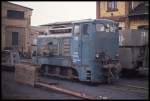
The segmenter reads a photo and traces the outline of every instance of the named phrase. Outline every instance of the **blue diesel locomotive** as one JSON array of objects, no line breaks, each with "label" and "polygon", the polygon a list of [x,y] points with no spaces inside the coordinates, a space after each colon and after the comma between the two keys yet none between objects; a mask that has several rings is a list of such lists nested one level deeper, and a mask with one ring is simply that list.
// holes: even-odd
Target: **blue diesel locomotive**
[{"label": "blue diesel locomotive", "polygon": [[36,64],[40,64],[41,66],[42,73],[45,75],[55,76],[72,79],[77,79],[81,81],[94,82],[103,82],[107,81],[110,82],[118,77],[117,73],[118,74],[120,70],[120,67],[118,58],[119,44],[119,35],[118,30],[117,23],[111,20],[103,19],[89,19],[85,20],[75,21],[70,22],[70,25],[65,26],[65,23],[64,25],[60,23],[59,24],[55,24],[55,28],[53,25],[50,30],[51,34],[49,35],[41,35],[37,37],[36,42],[35,48],[32,55],[33,63]]}]

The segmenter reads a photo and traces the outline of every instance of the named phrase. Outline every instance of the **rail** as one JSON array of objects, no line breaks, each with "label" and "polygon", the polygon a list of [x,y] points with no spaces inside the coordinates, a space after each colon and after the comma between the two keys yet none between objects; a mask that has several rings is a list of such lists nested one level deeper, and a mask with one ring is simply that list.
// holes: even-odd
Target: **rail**
[{"label": "rail", "polygon": [[43,87],[48,89],[57,91],[70,95],[81,98],[86,99],[92,100],[97,98],[84,94],[86,93],[81,93],[73,91],[60,87],[56,86],[58,85],[52,85],[54,84],[50,85],[45,83],[40,82],[36,82],[35,86],[39,87]]}]

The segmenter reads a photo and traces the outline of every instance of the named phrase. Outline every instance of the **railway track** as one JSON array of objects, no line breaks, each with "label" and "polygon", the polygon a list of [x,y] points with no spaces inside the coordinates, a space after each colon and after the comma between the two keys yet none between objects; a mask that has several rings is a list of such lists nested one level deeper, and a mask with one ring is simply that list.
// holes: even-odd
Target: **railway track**
[{"label": "railway track", "polygon": [[68,95],[83,99],[92,100],[97,99],[101,100],[100,99],[104,100],[108,99],[112,99],[106,95],[107,96],[103,96],[99,95],[98,96],[91,94],[87,94],[87,92],[81,91],[83,90],[78,91],[74,89],[70,89],[69,87],[62,85],[60,85],[62,84],[56,81],[48,81],[40,78],[36,84],[36,87],[46,88],[48,90],[52,90],[60,92]]},{"label": "railway track", "polygon": [[150,90],[146,87],[138,86],[139,85],[127,84],[115,84],[117,85],[113,85],[111,88],[111,89],[116,90],[127,91],[133,93],[147,94],[148,94],[148,90]]},{"label": "railway track", "polygon": [[138,86],[138,85],[126,84],[120,84],[119,86],[131,87],[132,88],[144,90],[150,90],[146,87]]},{"label": "railway track", "polygon": [[[65,93],[65,94],[71,96],[69,97],[74,96],[78,98],[84,99],[88,99],[89,98],[84,98],[69,94],[66,93],[68,92],[64,92],[58,91],[57,87],[58,88],[60,88],[66,91],[66,90],[69,91],[73,92],[74,94],[74,92],[78,94],[80,96],[85,96],[83,95],[90,97],[92,97],[92,100],[94,96],[94,99],[112,99],[113,97],[112,95],[108,93],[108,96],[106,93],[105,95],[110,97],[107,97],[99,96],[99,94],[95,94],[91,93],[87,92],[89,93],[82,91],[84,92],[79,92],[83,90],[78,90],[78,91],[75,89],[68,89],[71,88],[63,85],[62,84],[61,80],[49,80],[49,81],[46,79],[39,78],[40,82],[44,83],[45,84],[40,86],[45,86],[46,90],[53,90],[58,92]],[[143,95],[146,94],[145,96],[147,96],[147,94],[145,93],[140,93],[144,91],[142,90],[147,90],[148,88],[137,85],[139,84],[133,85],[133,83],[129,83],[127,84],[122,84],[118,85],[120,84],[116,85],[118,84],[111,85],[107,85],[106,92],[107,92],[111,91],[111,88],[116,92],[115,90],[118,90],[118,92],[123,91],[126,93],[130,92],[133,93],[137,93],[139,92],[138,96],[139,94]],[[100,87],[98,87],[100,86],[96,87],[96,89],[100,89]],[[51,89],[51,87],[54,87],[54,89]],[[39,88],[43,88],[45,87],[41,87]],[[139,90],[141,91],[137,91],[137,89]],[[50,88],[47,87],[50,86]],[[130,89],[130,90],[127,89],[131,88]],[[56,87],[56,91],[55,89]],[[108,90],[109,88],[110,90]],[[98,90],[100,91],[102,90]],[[133,91],[134,90],[136,91]]]},{"label": "railway track", "polygon": [[62,87],[60,87],[62,86],[58,84],[60,83],[54,82],[50,82],[42,81],[38,81],[37,83],[36,81],[36,85],[35,83],[36,87],[40,87],[45,88],[48,90],[52,90],[56,91],[69,95],[77,97],[83,99],[91,100],[98,99],[108,99],[108,97],[99,96],[99,97],[94,96],[86,94],[86,92],[79,92],[72,90]]},{"label": "railway track", "polygon": [[[39,82],[39,85],[45,87],[50,90],[53,90],[64,93],[68,95],[74,96],[79,98],[86,99],[91,99],[89,100],[94,99],[111,99],[110,97],[96,96],[86,94],[86,92],[81,92],[83,93],[79,92],[75,91],[76,90],[71,90],[66,87],[64,89],[63,85],[62,87],[60,83],[56,82],[49,82],[45,81],[41,81],[40,80],[41,84]],[[125,92],[134,93],[142,94],[143,95],[148,94],[148,88],[136,85],[130,84],[116,84],[114,85],[110,85],[110,88],[113,90],[117,90]]]},{"label": "railway track", "polygon": [[[103,96],[99,97],[101,98],[93,96],[85,94],[87,93],[85,92],[81,92],[83,93],[79,92],[73,91],[66,88],[61,87],[61,84],[60,84],[56,82],[52,82],[40,81],[41,82],[37,82],[36,86],[37,85],[41,87],[43,87],[47,89],[53,90],[64,93],[68,95],[74,96],[77,97],[84,99],[108,99],[108,97],[101,97]],[[148,94],[148,89],[150,88],[143,87],[136,84],[136,85],[132,83],[128,82],[124,83],[126,84],[120,83],[121,84],[110,85],[110,89],[114,90],[118,90],[123,91],[134,93],[144,94]]]}]

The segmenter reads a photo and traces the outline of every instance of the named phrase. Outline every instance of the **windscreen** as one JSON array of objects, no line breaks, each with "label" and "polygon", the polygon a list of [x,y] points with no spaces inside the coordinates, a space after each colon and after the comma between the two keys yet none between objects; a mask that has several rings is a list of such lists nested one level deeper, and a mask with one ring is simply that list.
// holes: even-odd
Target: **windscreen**
[{"label": "windscreen", "polygon": [[96,45],[95,43],[96,47],[96,51],[99,52],[97,53],[104,52],[109,56],[113,58],[117,54],[119,43],[119,35],[117,29],[117,25],[114,23],[108,23],[104,22],[106,23],[96,23],[95,28],[96,26],[95,30],[96,28],[96,39],[95,37],[96,41],[95,39],[96,43],[95,41]]},{"label": "windscreen", "polygon": [[104,23],[106,24],[102,23],[96,23],[96,32],[116,32],[117,30],[117,25],[114,23]]}]

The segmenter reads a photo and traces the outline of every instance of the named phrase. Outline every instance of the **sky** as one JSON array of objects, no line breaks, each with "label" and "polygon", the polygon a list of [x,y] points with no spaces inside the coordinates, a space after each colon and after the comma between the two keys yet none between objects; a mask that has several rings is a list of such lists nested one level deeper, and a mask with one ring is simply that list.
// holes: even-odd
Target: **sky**
[{"label": "sky", "polygon": [[33,9],[31,19],[31,26],[35,26],[45,24],[54,22],[69,21],[73,20],[88,19],[95,19],[96,17],[96,2],[74,2],[66,2],[68,1],[60,2],[53,2],[55,1],[47,2],[49,1],[41,2],[34,2],[24,1],[26,2],[20,1],[10,1],[13,3],[18,4],[23,6],[28,7]]}]

